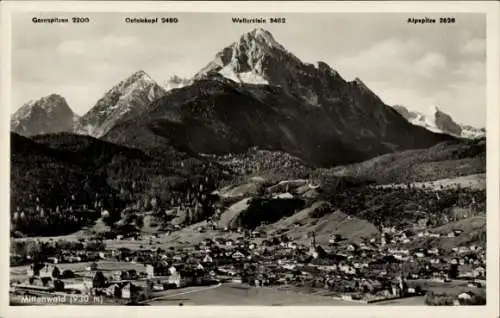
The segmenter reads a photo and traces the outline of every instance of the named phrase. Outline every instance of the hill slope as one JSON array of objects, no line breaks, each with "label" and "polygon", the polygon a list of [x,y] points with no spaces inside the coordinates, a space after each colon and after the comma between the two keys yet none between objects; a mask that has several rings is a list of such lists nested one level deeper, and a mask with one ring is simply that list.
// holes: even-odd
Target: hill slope
[{"label": "hill slope", "polygon": [[[79,210],[94,211],[100,216],[100,211],[107,210],[115,217],[119,218],[125,207],[136,206],[136,210],[150,209],[151,201],[154,197],[158,206],[164,206],[174,195],[185,194],[186,189],[204,180],[208,194],[222,178],[223,174],[216,165],[177,153],[176,157],[170,156],[154,157],[138,150],[112,144],[91,137],[68,134],[61,134],[37,136],[33,140],[11,133],[11,213],[23,212],[26,217],[25,228],[32,230],[34,225],[38,226],[41,234],[45,229],[52,233],[62,229],[50,225],[49,220],[58,219],[64,215],[69,217]],[[46,226],[41,226],[29,218],[43,218]]]},{"label": "hill slope", "polygon": [[477,139],[479,140],[464,141],[457,143],[443,143],[427,149],[411,150],[390,154],[383,155],[363,162],[350,165],[342,166],[326,170],[320,170],[316,173],[320,175],[347,176],[371,180],[379,184],[421,182],[486,173],[486,139]]}]

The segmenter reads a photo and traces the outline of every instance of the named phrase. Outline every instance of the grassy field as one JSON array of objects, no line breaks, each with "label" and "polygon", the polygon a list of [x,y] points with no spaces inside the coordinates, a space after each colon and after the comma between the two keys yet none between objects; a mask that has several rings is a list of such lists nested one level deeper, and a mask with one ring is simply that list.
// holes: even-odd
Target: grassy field
[{"label": "grassy field", "polygon": [[[454,178],[450,178],[442,179],[430,182],[415,182],[411,185],[417,188],[422,188],[436,190],[440,190],[441,186],[445,188],[467,188],[477,190],[486,190],[486,173],[480,174],[474,174],[466,176],[462,176]],[[382,188],[398,188],[402,187],[405,188],[407,184],[388,184],[376,186]]]},{"label": "grassy field", "polygon": [[[359,243],[363,237],[369,237],[380,234],[376,227],[368,221],[342,213],[341,211],[336,211],[321,218],[311,218],[308,213],[313,209],[307,208],[290,217],[283,219],[266,227],[266,230],[272,233],[282,229],[286,229],[286,234],[295,241],[304,244],[310,244],[310,239],[307,234],[313,232],[316,234],[316,240],[321,244],[328,244],[331,234],[340,234],[346,241]],[[292,226],[293,223],[298,224],[297,227]]]},{"label": "grassy field", "polygon": [[[368,306],[359,302],[345,301],[333,299],[331,297],[280,290],[268,287],[256,287],[239,284],[225,284],[220,286],[170,291],[160,299],[154,300],[147,303],[153,306],[206,305],[249,306],[336,306]],[[419,296],[379,302],[370,305],[379,306],[424,306],[424,296]]]},{"label": "grassy field", "polygon": [[425,296],[417,296],[415,297],[410,297],[404,298],[385,301],[379,302],[374,304],[374,305],[381,306],[424,306],[425,304]]},{"label": "grassy field", "polygon": [[190,305],[226,305],[230,306],[234,305],[247,306],[259,305],[264,306],[352,306],[362,306],[363,304],[352,302],[346,302],[332,299],[328,297],[295,293],[293,292],[279,291],[275,289],[264,287],[258,288],[244,285],[232,284],[228,284],[215,288],[209,288],[194,292],[192,291],[184,293],[182,292],[171,294],[163,299],[150,302],[149,304],[155,306],[167,306]]}]

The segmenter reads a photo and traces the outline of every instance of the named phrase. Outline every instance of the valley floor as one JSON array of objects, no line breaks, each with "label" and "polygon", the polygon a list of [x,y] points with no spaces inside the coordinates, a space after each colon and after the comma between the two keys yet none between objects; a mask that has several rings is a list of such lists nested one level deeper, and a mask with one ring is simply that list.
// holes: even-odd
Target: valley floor
[{"label": "valley floor", "polygon": [[239,306],[335,306],[339,306],[364,305],[359,303],[336,300],[329,297],[283,291],[268,287],[256,287],[238,284],[223,284],[217,288],[212,288],[206,287],[205,289],[189,293],[178,293],[168,296],[156,301],[149,302],[150,305],[164,306],[169,305],[177,306],[181,303],[184,305],[206,305]]}]

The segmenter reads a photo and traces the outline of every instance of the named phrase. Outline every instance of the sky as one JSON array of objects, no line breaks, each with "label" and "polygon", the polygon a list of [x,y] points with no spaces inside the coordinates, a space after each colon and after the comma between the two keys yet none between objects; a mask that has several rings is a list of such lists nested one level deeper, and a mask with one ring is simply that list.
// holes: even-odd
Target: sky
[{"label": "sky", "polygon": [[[432,106],[436,106],[453,117],[458,122],[484,128],[486,121],[486,23],[484,14],[454,14],[457,23],[420,25],[406,23],[409,17],[428,17],[439,18],[439,14],[383,13],[295,13],[291,14],[161,13],[78,13],[91,18],[91,24],[36,24],[31,21],[33,14],[19,13],[12,16],[12,113],[28,101],[54,93],[64,96],[73,110],[80,115],[88,111],[105,92],[137,70],[144,70],[161,85],[172,76],[190,77],[212,60],[217,52],[238,39],[242,34],[260,26],[270,31],[278,42],[304,62],[324,61],[339,72],[344,79],[351,80],[358,77],[388,105],[403,105],[410,109],[425,112]],[[286,24],[233,24],[230,17],[271,17],[286,17]],[[124,17],[172,17],[180,19],[177,24],[125,24]],[[38,17],[54,17],[46,13],[34,15]],[[59,12],[56,16],[73,16]]]}]

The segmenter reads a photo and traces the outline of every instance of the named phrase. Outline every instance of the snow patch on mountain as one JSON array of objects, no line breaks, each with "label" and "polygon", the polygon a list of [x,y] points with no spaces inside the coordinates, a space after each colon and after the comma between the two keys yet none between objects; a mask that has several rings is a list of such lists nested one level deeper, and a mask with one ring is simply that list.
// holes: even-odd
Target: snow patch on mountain
[{"label": "snow patch on mountain", "polygon": [[463,126],[462,127],[462,137],[470,139],[475,139],[482,138],[486,137],[486,132],[485,128],[476,128],[469,125],[465,125]]},{"label": "snow patch on mountain", "polygon": [[434,119],[432,118],[435,116],[428,116],[421,114],[416,114],[418,115],[414,118],[408,119],[408,121],[414,125],[421,126],[433,132],[440,133],[445,133],[437,127]]},{"label": "snow patch on mountain", "polygon": [[228,65],[220,70],[218,73],[227,78],[236,82],[252,84],[256,84],[263,85],[269,84],[267,80],[266,80],[260,75],[253,71],[238,73],[234,72],[234,71],[231,65]]},{"label": "snow patch on mountain", "polygon": [[485,130],[472,127],[473,126],[464,125],[456,123],[450,116],[442,111],[436,106],[433,105],[428,107],[426,111],[422,112],[413,111],[409,110],[403,106],[397,105],[393,106],[400,114],[412,124],[423,127],[431,131],[438,133],[443,133],[458,137],[472,139],[485,137]]},{"label": "snow patch on mountain", "polygon": [[170,90],[184,87],[192,84],[192,80],[190,79],[182,78],[178,76],[175,75],[171,77],[170,78],[163,86],[163,87],[166,91],[170,91]]},{"label": "snow patch on mountain", "polygon": [[257,28],[249,32],[242,34],[239,39],[217,53],[214,59],[210,62],[193,77],[197,79],[217,73],[222,75],[227,78],[240,83],[281,85],[286,82],[286,74],[276,68],[284,67],[289,68],[289,72],[298,66],[303,66],[303,63],[275,40],[271,33],[261,28]]}]

